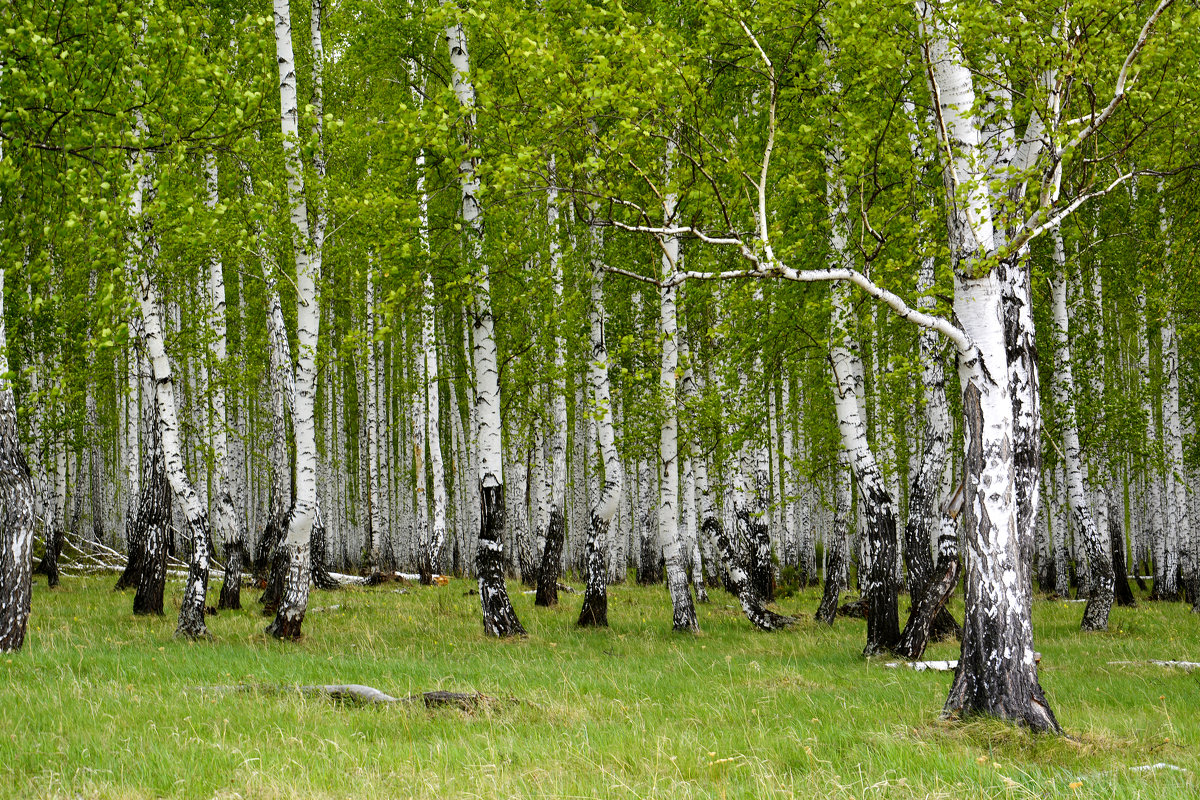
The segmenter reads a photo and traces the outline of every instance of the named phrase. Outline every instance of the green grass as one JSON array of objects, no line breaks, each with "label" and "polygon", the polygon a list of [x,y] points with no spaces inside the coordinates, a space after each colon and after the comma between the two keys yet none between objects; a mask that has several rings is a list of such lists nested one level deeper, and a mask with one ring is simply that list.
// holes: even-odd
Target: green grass
[{"label": "green grass", "polygon": [[[309,614],[300,643],[268,640],[257,608],[210,618],[213,642],[189,643],[173,638],[180,586],[170,586],[166,618],[133,618],[130,595],[111,592],[112,578],[67,578],[57,591],[36,585],[26,649],[0,658],[0,797],[361,798],[405,797],[918,798],[1043,797],[1186,798],[1200,790],[1200,672],[1107,662],[1200,658],[1200,622],[1179,603],[1113,610],[1109,634],[1078,634],[1081,605],[1039,601],[1034,611],[1043,685],[1070,738],[1037,735],[990,720],[948,723],[938,719],[951,675],[888,669],[859,655],[866,634],[863,621],[840,619],[831,631],[810,620],[818,599],[812,591],[783,600],[780,608],[803,619],[794,630],[770,634],[754,632],[725,593],[699,609],[702,636],[672,635],[666,589],[612,588],[609,631],[577,631],[578,595],[565,595],[557,610],[536,609],[514,584],[514,604],[531,635],[515,642],[484,639],[473,584],[457,581],[446,587],[387,586],[312,594],[311,607],[342,606]],[[212,693],[198,688],[240,684],[277,685],[365,683],[397,696],[435,689],[482,692],[498,701],[474,712],[403,707],[361,707],[285,692]],[[1129,767],[1167,761],[1189,772],[1134,773]],[[932,646],[927,658],[956,658],[957,644]]]}]

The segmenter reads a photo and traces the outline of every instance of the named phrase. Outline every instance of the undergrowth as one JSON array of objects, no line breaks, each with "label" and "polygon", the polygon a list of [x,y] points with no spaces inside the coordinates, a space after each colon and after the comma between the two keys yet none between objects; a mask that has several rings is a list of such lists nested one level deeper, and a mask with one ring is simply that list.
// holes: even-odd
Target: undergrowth
[{"label": "undergrowth", "polygon": [[[173,638],[181,586],[169,586],[167,617],[132,617],[130,594],[111,591],[115,577],[67,578],[56,591],[37,583],[26,649],[0,658],[0,797],[212,798],[339,797],[940,798],[1025,797],[1183,798],[1200,792],[1200,674],[1148,664],[1147,659],[1200,660],[1200,621],[1181,604],[1142,603],[1137,609],[1113,608],[1109,634],[1079,634],[1080,604],[1037,601],[1035,631],[1043,686],[1069,737],[1038,735],[990,719],[943,722],[939,715],[951,674],[886,668],[886,659],[863,659],[864,621],[839,618],[832,631],[811,621],[819,597],[811,588],[780,601],[779,609],[802,620],[791,630],[767,634],[754,631],[729,596],[714,589],[712,603],[698,607],[702,635],[673,635],[665,588],[611,587],[609,631],[575,628],[580,595],[562,594],[556,609],[540,609],[513,584],[515,607],[530,636],[505,642],[483,637],[474,585],[460,580],[443,587],[385,586],[313,593],[302,641],[283,644],[267,637],[256,605],[209,619],[214,641],[191,643]],[[437,689],[481,693],[494,700],[472,710],[355,706],[287,690],[291,686],[359,682],[399,697]],[[955,659],[957,643],[932,645],[927,659]],[[227,691],[238,686],[272,687],[272,691]],[[1132,768],[1162,763],[1176,766],[1141,772]]]}]

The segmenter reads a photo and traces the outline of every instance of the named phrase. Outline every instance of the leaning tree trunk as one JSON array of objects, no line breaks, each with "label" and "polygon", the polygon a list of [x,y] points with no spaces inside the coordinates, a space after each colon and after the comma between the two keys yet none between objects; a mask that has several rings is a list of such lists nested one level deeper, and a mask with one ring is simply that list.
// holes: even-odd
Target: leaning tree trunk
[{"label": "leaning tree trunk", "polygon": [[209,526],[208,514],[185,471],[171,365],[166,350],[158,292],[145,266],[140,274],[140,302],[148,352],[153,370],[158,419],[158,431],[161,438],[167,477],[176,500],[182,508],[189,528],[191,545],[186,586],[181,604],[176,634],[188,638],[205,638],[210,636],[205,624],[206,597],[208,582]]},{"label": "leaning tree trunk", "polygon": [[[564,342],[560,326],[556,324],[554,335],[554,370],[551,382],[551,417],[550,426],[552,442],[550,507],[538,574],[535,605],[548,607],[558,604],[557,587],[565,535],[566,473],[567,460],[566,443],[567,427],[564,364]],[[559,246],[559,218],[557,180],[554,157],[551,156],[549,165],[550,185],[547,197],[547,214],[550,231],[549,258],[556,306],[562,307],[562,273]]]},{"label": "leaning tree trunk", "polygon": [[32,586],[31,567],[34,524],[34,488],[29,468],[20,446],[16,401],[8,377],[7,343],[3,300],[5,268],[0,264],[0,653],[20,650],[24,641],[31,604]]},{"label": "leaning tree trunk", "polygon": [[[715,541],[725,565],[730,589],[737,598],[747,619],[760,630],[767,631],[777,630],[794,623],[795,619],[766,609],[765,601],[747,572],[742,566],[725,528],[718,515],[710,492],[707,465],[703,458],[697,458],[695,467],[698,482],[702,488],[702,530]],[[745,488],[740,483],[735,491],[735,513],[740,524],[748,528],[751,522]]]},{"label": "leaning tree trunk", "polygon": [[597,419],[597,436],[603,464],[603,487],[591,512],[590,527],[585,548],[585,593],[577,625],[607,627],[607,570],[609,529],[621,499],[623,472],[615,442],[604,326],[603,276],[600,233],[597,228],[593,240],[593,271],[591,291],[590,325],[592,352],[589,375]]},{"label": "leaning tree trunk", "polygon": [[949,501],[951,508],[943,509],[939,517],[938,558],[921,594],[914,598],[909,618],[894,651],[904,658],[919,659],[923,654],[929,640],[949,636],[962,636],[961,629],[945,607],[950,596],[957,586],[961,572],[961,563],[959,558],[956,520],[960,509],[954,506],[962,496],[957,494]]},{"label": "leaning tree trunk", "polygon": [[[502,535],[505,512],[503,460],[498,357],[491,303],[489,267],[483,257],[483,221],[478,200],[479,188],[476,159],[468,154],[459,166],[462,202],[461,211],[464,224],[472,238],[469,250],[476,273],[473,348],[473,364],[476,382],[477,425],[475,439],[477,450],[481,516],[476,566],[485,634],[501,637],[526,634],[513,608],[505,585]],[[452,67],[454,91],[466,118],[467,137],[472,136],[475,120],[475,93],[471,80],[466,38],[461,22],[455,21],[445,32]]]},{"label": "leaning tree trunk", "polygon": [[1081,627],[1083,631],[1107,631],[1107,623],[1114,597],[1114,582],[1112,566],[1105,543],[1093,518],[1084,485],[1081,454],[1074,402],[1075,392],[1071,359],[1067,305],[1067,276],[1061,234],[1056,228],[1054,233],[1055,253],[1059,274],[1053,282],[1055,338],[1055,389],[1062,416],[1061,426],[1063,439],[1068,501],[1076,531],[1083,539],[1092,578],[1091,593],[1084,611]]},{"label": "leaning tree trunk", "polygon": [[[167,477],[177,503],[181,507],[189,529],[191,548],[184,594],[181,602],[176,635],[193,639],[210,637],[205,621],[210,533],[208,513],[186,473],[178,417],[172,368],[165,346],[164,326],[159,296],[151,274],[151,263],[144,263],[138,271],[139,302],[147,352],[154,380],[154,396],[152,400],[157,406],[157,430],[161,440]],[[141,156],[136,155],[134,169],[139,175],[133,201],[132,215],[136,221],[142,217],[141,204],[151,186],[149,175],[142,169]],[[152,237],[143,244],[149,245],[147,262],[157,260],[157,245]],[[139,116],[138,121],[139,134],[143,127]]]}]

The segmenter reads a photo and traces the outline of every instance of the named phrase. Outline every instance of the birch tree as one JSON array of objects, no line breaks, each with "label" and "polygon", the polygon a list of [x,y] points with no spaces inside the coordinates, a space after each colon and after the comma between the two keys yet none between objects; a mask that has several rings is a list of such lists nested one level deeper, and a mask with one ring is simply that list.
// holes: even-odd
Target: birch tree
[{"label": "birch tree", "polygon": [[462,203],[461,216],[469,233],[468,258],[474,270],[473,353],[477,415],[474,435],[477,452],[481,515],[476,564],[485,633],[500,637],[526,634],[510,601],[504,581],[503,545],[505,505],[498,357],[491,304],[489,265],[483,257],[483,219],[478,197],[480,187],[475,156],[470,152],[470,136],[475,127],[475,92],[471,77],[466,37],[461,22],[453,19],[446,27],[445,36],[450,56],[454,92],[462,109],[467,138],[465,154],[459,166]]},{"label": "birch tree", "polygon": [[[268,633],[278,638],[299,639],[307,604],[311,574],[310,551],[313,526],[317,516],[317,458],[314,410],[316,390],[316,359],[320,320],[317,280],[321,266],[323,222],[319,222],[310,236],[303,168],[299,150],[299,134],[295,68],[289,0],[274,0],[275,38],[281,108],[281,127],[296,274],[298,349],[293,423],[296,457],[296,493],[285,539],[281,545],[287,566],[283,592],[274,621],[267,628]],[[314,64],[320,65],[319,35],[315,40]]]}]

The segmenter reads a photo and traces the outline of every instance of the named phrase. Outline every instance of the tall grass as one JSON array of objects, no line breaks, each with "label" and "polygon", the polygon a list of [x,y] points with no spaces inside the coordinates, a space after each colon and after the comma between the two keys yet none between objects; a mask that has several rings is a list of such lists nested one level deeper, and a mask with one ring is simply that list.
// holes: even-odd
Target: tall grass
[{"label": "tall grass", "polygon": [[[134,618],[130,595],[112,592],[110,577],[66,580],[58,591],[37,585],[26,649],[0,658],[0,797],[184,797],[188,798],[395,797],[913,798],[1046,797],[1183,798],[1200,794],[1200,672],[1113,661],[1200,660],[1200,622],[1181,605],[1143,602],[1138,609],[1113,609],[1109,634],[1079,634],[1080,605],[1039,601],[1034,611],[1043,685],[1070,738],[1037,735],[990,720],[946,723],[938,718],[951,675],[889,668],[861,657],[865,623],[840,618],[832,631],[810,621],[818,598],[810,591],[781,601],[781,611],[800,615],[802,622],[790,631],[766,634],[752,630],[731,598],[719,592],[699,612],[702,636],[671,634],[671,605],[664,588],[612,587],[609,631],[576,629],[579,595],[563,595],[559,609],[538,609],[514,587],[514,604],[530,636],[509,642],[484,639],[473,584],[456,581],[445,587],[381,587],[314,593],[303,641],[283,644],[264,636],[265,620],[254,607],[209,619],[214,642],[189,643],[173,637],[181,586],[171,587],[166,618]],[[481,692],[493,700],[472,712],[405,706],[363,707],[300,694],[294,686],[325,683],[364,683],[399,697],[435,689]],[[928,658],[956,658],[955,642],[931,646]],[[1130,771],[1162,761],[1186,770]],[[238,685],[259,688],[234,692],[211,690]]]}]

